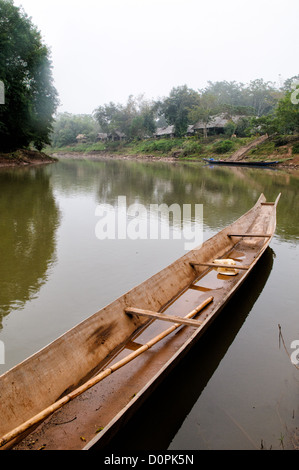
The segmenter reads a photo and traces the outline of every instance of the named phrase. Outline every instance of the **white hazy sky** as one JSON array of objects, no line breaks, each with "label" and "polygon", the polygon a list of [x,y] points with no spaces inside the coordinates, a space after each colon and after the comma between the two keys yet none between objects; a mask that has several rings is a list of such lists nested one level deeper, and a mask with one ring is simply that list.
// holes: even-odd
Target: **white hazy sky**
[{"label": "white hazy sky", "polygon": [[234,81],[246,83],[257,78],[277,82],[298,75],[298,41],[299,0],[204,0],[15,0],[14,5],[22,7],[41,32],[45,42],[52,50],[53,73],[61,104],[59,111],[74,113],[91,113],[98,106],[110,102],[125,103],[129,95],[145,94],[145,98],[154,99],[168,95],[172,87],[186,85],[196,90],[205,87],[208,81]]}]

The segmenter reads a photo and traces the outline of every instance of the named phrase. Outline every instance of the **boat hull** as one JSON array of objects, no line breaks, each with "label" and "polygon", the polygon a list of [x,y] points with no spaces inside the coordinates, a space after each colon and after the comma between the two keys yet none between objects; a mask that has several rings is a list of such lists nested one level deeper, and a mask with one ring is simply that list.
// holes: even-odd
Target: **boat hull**
[{"label": "boat hull", "polygon": [[265,167],[274,166],[278,164],[280,162],[276,161],[269,162],[265,161],[255,161],[257,162],[251,161],[252,162],[244,161],[229,161],[221,160],[207,159],[203,159],[208,163],[214,165],[214,164],[219,165],[236,166],[240,166],[261,167]]}]

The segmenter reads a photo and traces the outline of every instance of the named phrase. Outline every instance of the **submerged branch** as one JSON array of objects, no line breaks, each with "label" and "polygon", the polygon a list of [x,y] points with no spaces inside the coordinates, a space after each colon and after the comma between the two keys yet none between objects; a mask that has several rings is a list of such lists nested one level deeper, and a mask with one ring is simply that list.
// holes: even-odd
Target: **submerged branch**
[{"label": "submerged branch", "polygon": [[282,341],[282,343],[287,354],[291,362],[296,368],[298,371],[299,369],[298,365],[297,365],[291,360],[291,356],[288,351],[286,347],[285,343],[281,330],[281,326],[282,325],[278,324],[279,332],[279,349]]}]

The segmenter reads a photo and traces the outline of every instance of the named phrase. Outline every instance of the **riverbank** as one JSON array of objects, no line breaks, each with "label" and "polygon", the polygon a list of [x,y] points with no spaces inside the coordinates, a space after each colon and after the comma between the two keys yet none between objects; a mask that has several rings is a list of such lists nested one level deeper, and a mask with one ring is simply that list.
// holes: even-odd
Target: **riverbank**
[{"label": "riverbank", "polygon": [[54,162],[58,160],[53,156],[50,156],[45,153],[33,150],[22,149],[11,153],[0,153],[0,167],[13,167],[33,165],[42,164],[48,164]]},{"label": "riverbank", "polygon": [[52,155],[57,159],[62,159],[83,160],[83,159],[96,161],[103,160],[114,160],[147,161],[153,161],[176,162],[179,160],[173,156],[161,155],[152,155],[136,154],[116,153],[101,151],[96,152],[96,151],[88,153],[82,152],[64,152],[58,152]]},{"label": "riverbank", "polygon": [[[205,164],[204,159],[213,157],[225,160],[229,158],[235,153],[247,147],[256,137],[228,139],[223,137],[212,136],[204,142],[194,138],[174,139],[160,139],[162,140],[149,139],[145,141],[129,142],[114,142],[79,145],[75,145],[58,149],[47,149],[48,153],[59,159],[90,159],[95,160],[112,159],[150,161],[184,162],[189,161],[197,162]],[[299,168],[299,136],[276,136],[248,150],[238,161],[278,161],[280,167]]]},{"label": "riverbank", "polygon": [[[114,160],[121,160],[151,162],[172,162],[170,163],[196,162],[206,166],[207,164],[202,157],[194,158],[179,158],[172,156],[143,155],[135,155],[114,153],[116,154],[101,152],[86,153],[68,152],[62,152],[52,155],[59,160],[89,160],[93,161]],[[287,154],[283,159],[280,155],[279,162],[275,167],[298,170],[299,168],[299,155],[291,157]],[[275,161],[272,155],[262,158],[263,161]],[[246,159],[241,159],[240,161],[246,161]],[[252,158],[250,161],[254,161]],[[259,161],[256,158],[255,161]]]}]

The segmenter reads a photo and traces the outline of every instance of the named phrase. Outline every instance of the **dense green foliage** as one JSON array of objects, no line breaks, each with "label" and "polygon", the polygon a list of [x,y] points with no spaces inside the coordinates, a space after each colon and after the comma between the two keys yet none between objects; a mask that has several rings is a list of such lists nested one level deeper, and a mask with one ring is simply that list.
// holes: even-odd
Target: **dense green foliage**
[{"label": "dense green foliage", "polygon": [[174,148],[178,146],[182,143],[181,139],[161,139],[159,140],[149,140],[142,143],[139,147],[139,151],[142,153],[151,154],[151,153],[160,152],[164,154],[171,151]]},{"label": "dense green foliage", "polygon": [[[294,104],[291,99],[294,94],[294,81],[296,77],[285,81],[284,86],[277,88],[274,84],[261,80],[255,80],[246,85],[233,82],[208,82],[208,86],[204,89],[196,91],[189,88],[185,85],[173,88],[168,97],[154,101],[146,101],[143,96],[130,96],[125,105],[111,102],[98,107],[92,115],[78,116],[65,113],[57,117],[52,138],[54,148],[76,145],[76,138],[78,134],[85,134],[89,149],[96,141],[97,132],[106,133],[108,141],[97,144],[109,151],[118,148],[118,142],[109,141],[109,134],[113,141],[113,132],[118,131],[124,134],[127,142],[144,141],[140,148],[140,153],[163,152],[169,152],[175,145],[164,138],[159,142],[145,140],[154,136],[157,128],[170,125],[174,126],[176,139],[186,136],[188,126],[200,121],[206,125],[202,132],[197,135],[197,142],[187,142],[191,153],[198,153],[200,146],[198,138],[203,135],[205,142],[211,133],[207,127],[210,121],[221,113],[228,121],[222,132],[224,138],[229,138],[235,133],[237,137],[246,138],[260,133],[277,134],[298,133],[298,104]],[[225,153],[230,150],[227,143],[215,150],[219,153]],[[238,121],[231,120],[235,115],[239,117]],[[183,153],[188,153],[184,146]]]},{"label": "dense green foliage", "polygon": [[[284,97],[278,104],[276,112],[277,126],[277,130],[286,134],[294,132],[299,132],[299,100],[293,102],[292,99],[293,92],[287,91]],[[299,96],[299,89],[298,94]]]},{"label": "dense green foliage", "polygon": [[26,147],[32,143],[40,151],[45,143],[49,143],[49,137],[53,121],[53,115],[57,106],[57,93],[53,84],[50,58],[48,48],[43,44],[40,32],[35,27],[25,13],[19,8],[14,6],[12,0],[0,0],[0,80],[4,83],[5,91],[5,104],[0,105],[0,151],[12,151],[16,149]]},{"label": "dense green foliage", "polygon": [[[257,134],[294,134],[299,132],[299,97],[299,88],[296,83],[297,76],[287,80],[282,88],[275,88],[273,84],[266,83],[262,80],[255,80],[247,86],[233,82],[209,82],[205,89],[196,91],[184,86],[180,86],[172,89],[168,97],[155,101],[147,101],[141,96],[135,98],[131,95],[125,105],[116,104],[112,102],[97,108],[92,116],[88,115],[73,115],[66,113],[59,115],[56,120],[52,137],[52,143],[54,147],[75,146],[77,134],[85,134],[88,146],[97,149],[91,145],[97,145],[101,148],[112,151],[119,147],[118,142],[109,141],[109,135],[117,130],[125,134],[127,142],[144,141],[138,146],[140,153],[162,152],[167,153],[177,146],[178,140],[186,135],[188,126],[199,121],[206,124],[206,128],[192,140],[188,139],[181,148],[183,154],[198,154],[201,148],[198,139],[203,135],[205,143],[211,134],[207,126],[212,119],[221,113],[228,120],[221,132],[225,141],[213,150],[217,153],[226,153],[232,150],[234,146],[233,142],[228,139],[234,134],[238,137],[244,138],[253,136]],[[174,124],[176,139],[147,140],[154,136],[156,128]],[[106,133],[108,141],[96,144],[96,136],[98,132]],[[237,122],[231,119],[235,116],[240,116]]]},{"label": "dense green foliage", "polygon": [[225,140],[220,142],[215,145],[215,152],[219,154],[227,153],[228,152],[232,150],[234,146],[234,143],[230,140]]},{"label": "dense green foliage", "polygon": [[125,134],[129,138],[143,138],[152,135],[155,130],[156,126],[154,118],[156,110],[156,105],[147,101],[141,96],[135,98],[131,95],[128,99],[126,105],[111,103],[100,106],[95,110],[94,114],[103,132],[108,133],[119,130]]},{"label": "dense green foliage", "polygon": [[268,115],[265,115],[252,119],[251,123],[252,129],[257,129],[264,133],[266,132],[269,134],[277,133],[282,134],[290,134],[299,133],[299,83],[298,76],[286,81],[281,95],[276,105]]},{"label": "dense green foliage", "polygon": [[163,100],[160,104],[160,114],[163,114],[168,124],[175,126],[175,132],[178,137],[180,137],[186,134],[188,126],[191,123],[189,115],[192,109],[197,105],[200,98],[199,93],[191,89],[184,85],[172,89],[168,97]]},{"label": "dense green foliage", "polygon": [[292,149],[292,153],[295,154],[299,154],[299,143],[298,143],[294,145]]},{"label": "dense green foliage", "polygon": [[57,116],[53,130],[51,138],[52,144],[55,147],[61,147],[75,143],[76,143],[76,137],[80,134],[86,135],[87,141],[90,142],[95,142],[96,137],[100,129],[99,125],[97,123],[93,117],[89,115],[74,115],[67,113],[62,113]]},{"label": "dense green foliage", "polygon": [[[130,96],[128,102],[125,106],[119,105],[112,102],[96,109],[94,115],[103,132],[110,132],[116,129],[126,134],[128,139],[137,138],[142,138],[153,135],[155,128],[165,125],[174,125],[176,137],[181,137],[186,134],[188,126],[200,121],[204,124],[203,132],[204,138],[208,136],[208,124],[215,116],[222,114],[228,121],[224,130],[225,135],[230,136],[234,134],[240,137],[245,137],[260,132],[274,133],[295,132],[298,127],[296,106],[290,100],[291,92],[296,76],[285,81],[284,85],[277,87],[273,82],[266,82],[262,79],[256,79],[247,84],[223,81],[219,82],[208,82],[207,88],[194,90],[185,86],[173,87],[168,96],[156,101],[148,102]],[[231,120],[235,116],[239,116],[238,122]]]}]

